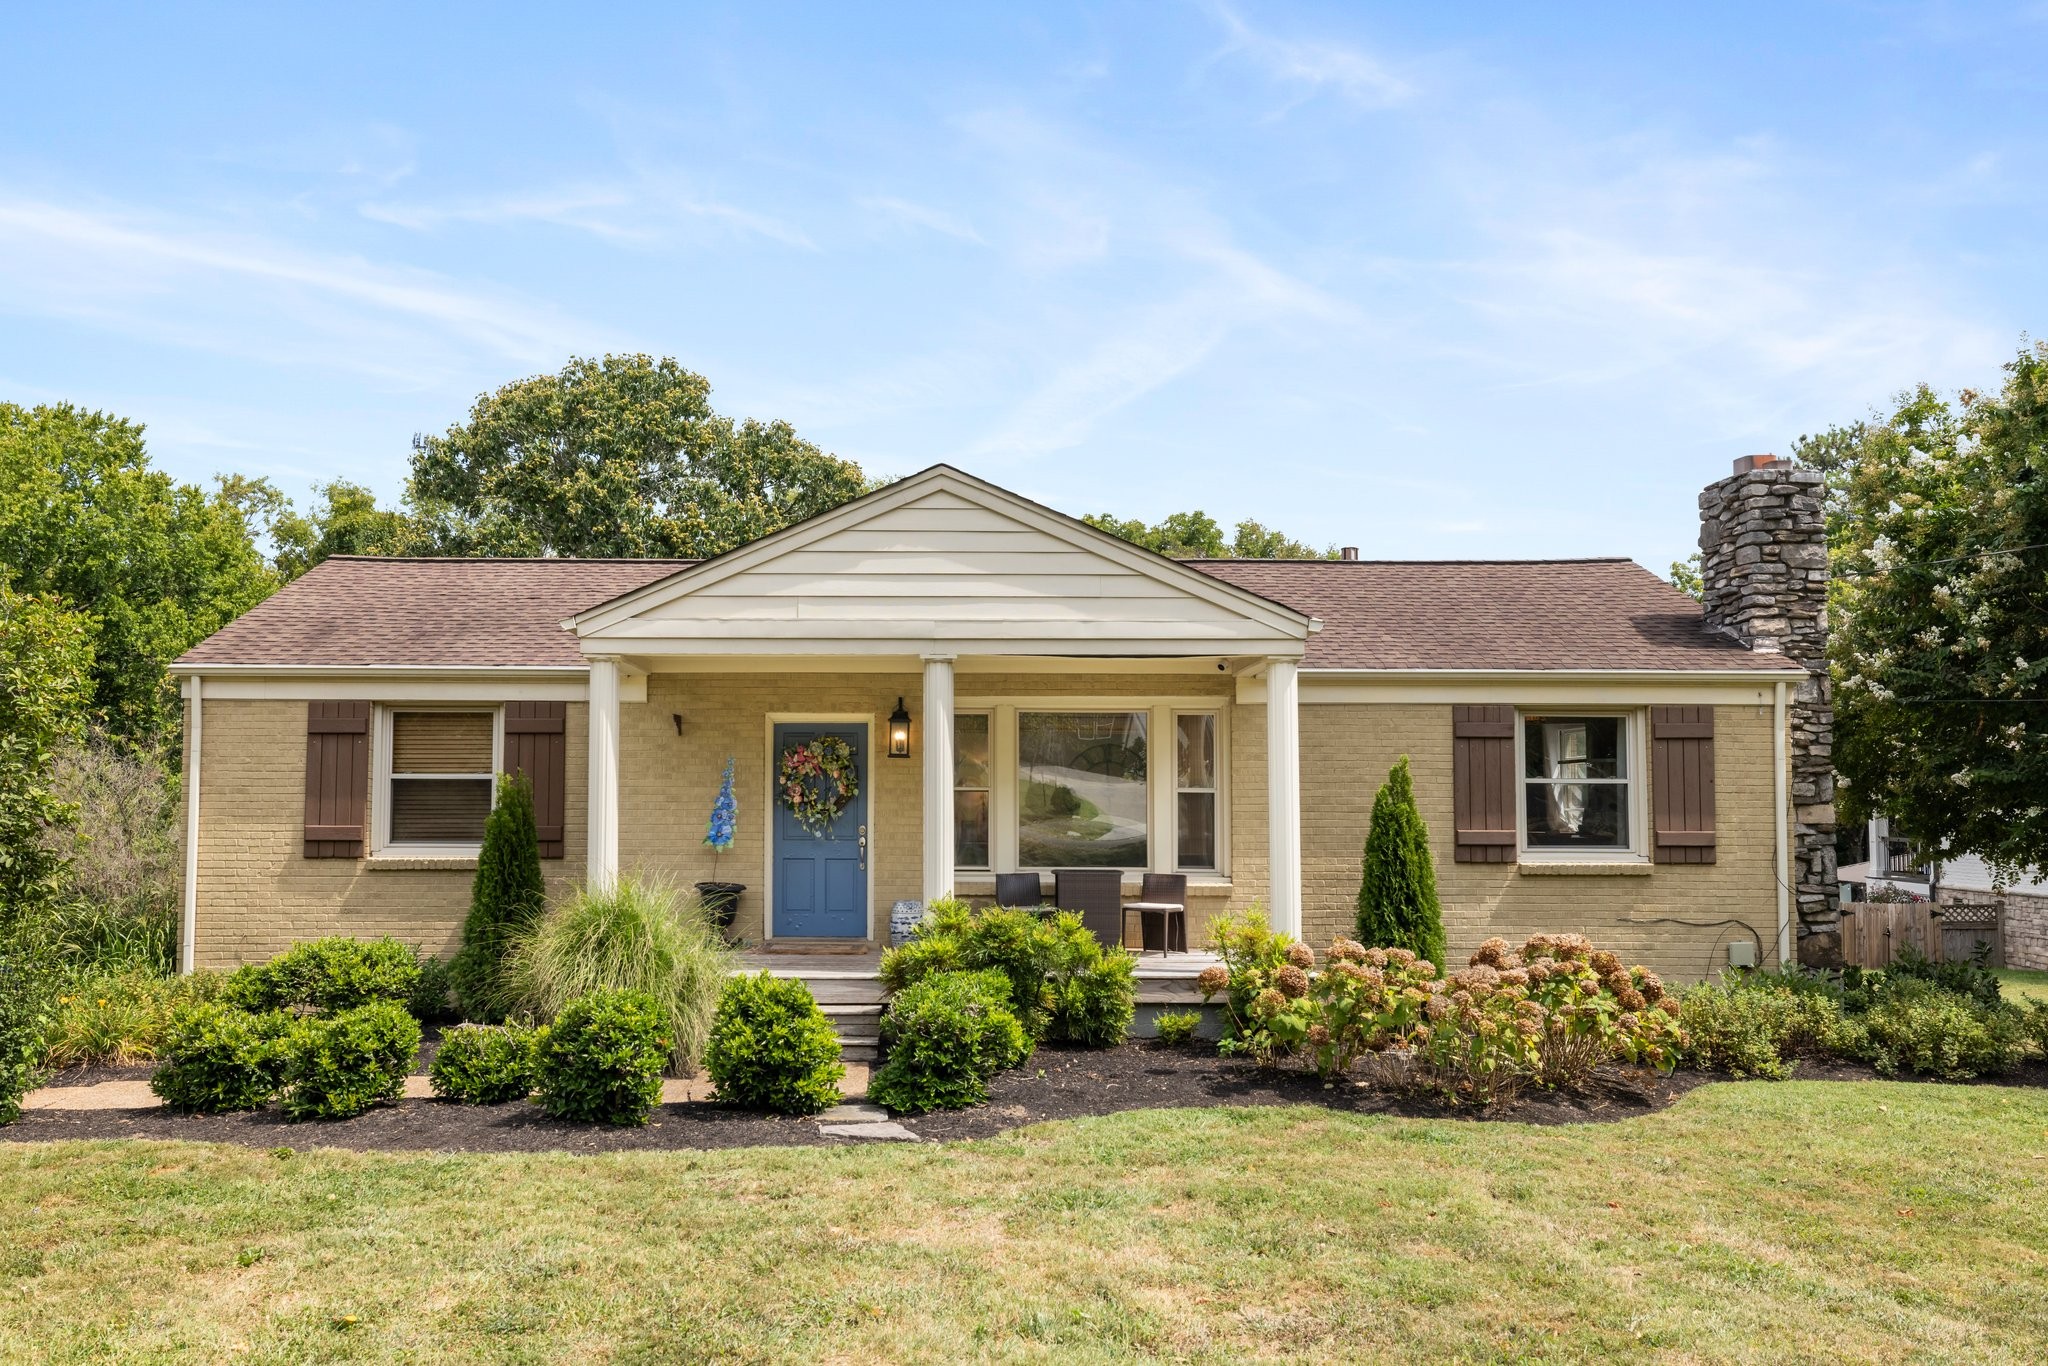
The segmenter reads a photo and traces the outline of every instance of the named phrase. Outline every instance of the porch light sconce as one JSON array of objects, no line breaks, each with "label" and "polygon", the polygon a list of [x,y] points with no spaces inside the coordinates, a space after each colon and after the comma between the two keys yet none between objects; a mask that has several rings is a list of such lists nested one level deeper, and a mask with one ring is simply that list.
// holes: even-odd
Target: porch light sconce
[{"label": "porch light sconce", "polygon": [[910,733],[911,717],[905,708],[903,699],[900,695],[895,708],[888,718],[888,755],[892,758],[904,758],[910,756]]}]

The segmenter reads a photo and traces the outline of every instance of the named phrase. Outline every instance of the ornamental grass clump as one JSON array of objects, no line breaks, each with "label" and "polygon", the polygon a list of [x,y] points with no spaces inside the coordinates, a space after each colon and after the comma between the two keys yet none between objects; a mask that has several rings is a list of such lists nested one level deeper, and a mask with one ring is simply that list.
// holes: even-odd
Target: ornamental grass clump
[{"label": "ornamental grass clump", "polygon": [[606,890],[586,888],[553,907],[516,939],[507,961],[505,979],[514,1009],[542,1020],[556,1018],[572,1001],[596,991],[638,991],[653,998],[663,1012],[665,1036],[670,1040],[669,1071],[678,1076],[695,1069],[735,955],[699,901],[663,883],[623,877]]},{"label": "ornamental grass clump", "polygon": [[661,1098],[663,1064],[670,1054],[665,1008],[646,992],[600,989],[571,1001],[551,1024],[538,1033],[533,1052],[535,1100],[553,1118],[626,1126],[643,1125]]},{"label": "ornamental grass clump", "polygon": [[845,1073],[838,1037],[801,978],[777,978],[764,971],[756,976],[735,976],[727,982],[712,1025],[705,1063],[720,1100],[736,1106],[799,1115],[816,1114],[840,1102],[839,1084]]},{"label": "ornamental grass clump", "polygon": [[429,1069],[430,1085],[437,1096],[469,1105],[493,1105],[526,1098],[533,1090],[535,1030],[522,1024],[492,1025],[462,1024],[444,1033]]}]

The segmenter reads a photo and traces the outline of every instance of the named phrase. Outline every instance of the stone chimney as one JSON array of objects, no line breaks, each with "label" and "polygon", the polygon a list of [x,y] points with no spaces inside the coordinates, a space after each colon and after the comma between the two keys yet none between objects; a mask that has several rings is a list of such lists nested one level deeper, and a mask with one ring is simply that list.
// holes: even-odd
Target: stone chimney
[{"label": "stone chimney", "polygon": [[1783,654],[1805,668],[1789,703],[1791,796],[1794,831],[1792,874],[1800,962],[1815,966],[1841,965],[1841,930],[1834,840],[1835,826],[1831,688],[1826,657],[1828,565],[1821,473],[1772,454],[1738,458],[1731,476],[1708,486],[1699,497],[1703,604],[1707,623],[1757,651]]}]

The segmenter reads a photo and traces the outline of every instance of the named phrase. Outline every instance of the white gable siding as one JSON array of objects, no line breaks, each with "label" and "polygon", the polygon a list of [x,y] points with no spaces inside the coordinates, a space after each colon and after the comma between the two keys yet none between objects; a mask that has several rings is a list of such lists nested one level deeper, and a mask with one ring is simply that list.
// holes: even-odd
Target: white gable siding
[{"label": "white gable siding", "polygon": [[584,640],[587,652],[598,649],[597,637],[623,651],[805,650],[817,647],[877,654],[938,647],[966,653],[1225,654],[1271,649],[1298,653],[1300,637],[1214,596],[1207,586],[1174,581],[1187,572],[1169,564],[1136,564],[938,487],[727,573],[652,595],[631,617],[606,624]]}]

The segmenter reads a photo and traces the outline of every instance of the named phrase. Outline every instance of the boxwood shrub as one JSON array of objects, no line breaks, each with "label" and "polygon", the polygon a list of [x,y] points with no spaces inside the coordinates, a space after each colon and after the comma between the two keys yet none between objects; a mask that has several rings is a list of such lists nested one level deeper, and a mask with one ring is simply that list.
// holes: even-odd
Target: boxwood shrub
[{"label": "boxwood shrub", "polygon": [[939,973],[924,978],[894,996],[882,1027],[888,1060],[871,1078],[868,1098],[900,1114],[960,1108],[987,1100],[987,1082],[996,1072],[1019,1065],[1031,1052],[1031,1040],[1011,1008],[1010,981],[1000,970]]},{"label": "boxwood shrub", "polygon": [[765,971],[757,976],[735,976],[727,980],[713,1021],[705,1055],[706,1067],[722,1102],[742,1107],[798,1115],[816,1114],[840,1102],[839,1083],[844,1074],[838,1037],[801,979],[773,977]]},{"label": "boxwood shrub", "polygon": [[492,1105],[525,1098],[533,1089],[535,1031],[517,1024],[495,1026],[463,1024],[444,1033],[428,1072],[434,1094],[467,1104]]},{"label": "boxwood shrub", "polygon": [[300,943],[265,964],[243,966],[229,975],[222,996],[230,1005],[256,1012],[294,1007],[307,1007],[327,1011],[344,1011],[378,1000],[404,1006],[410,1004],[422,970],[416,950],[389,937],[369,941],[339,936]]},{"label": "boxwood shrub", "polygon": [[212,1114],[260,1109],[276,1095],[282,1083],[284,1056],[281,1043],[294,1027],[293,1018],[279,1011],[249,1012],[217,1001],[189,1005],[175,1013],[165,1031],[158,1065],[150,1080],[151,1089],[176,1111]]},{"label": "boxwood shrub", "polygon": [[1030,1036],[1105,1048],[1122,1040],[1134,1016],[1136,999],[1135,958],[1120,948],[1104,949],[1077,914],[1066,912],[1045,916],[1025,909],[997,908],[977,911],[953,898],[934,902],[928,918],[910,941],[883,954],[881,980],[891,992],[900,992],[936,974],[954,971],[994,970],[1006,980],[1011,1012]]},{"label": "boxwood shrub", "polygon": [[587,994],[569,1003],[536,1041],[534,1051],[536,1098],[545,1112],[556,1118],[621,1125],[643,1125],[660,1100],[662,1070],[671,1049],[664,1013],[653,997],[644,992],[605,990]]},{"label": "boxwood shrub", "polygon": [[382,1101],[397,1100],[416,1059],[422,1037],[418,1023],[402,1006],[388,1001],[373,1001],[350,1009],[299,1020],[282,1041],[284,1091],[281,1108],[289,1119],[345,1119],[361,1114]]}]

